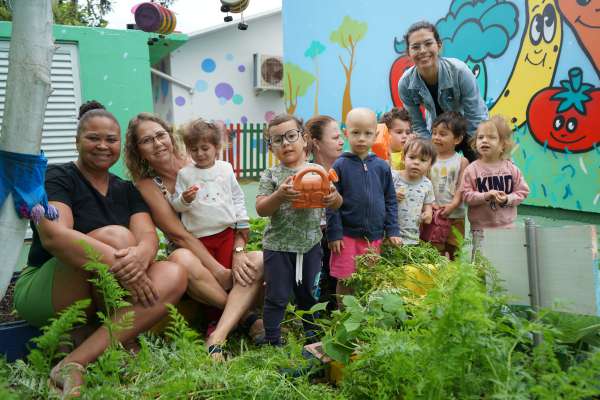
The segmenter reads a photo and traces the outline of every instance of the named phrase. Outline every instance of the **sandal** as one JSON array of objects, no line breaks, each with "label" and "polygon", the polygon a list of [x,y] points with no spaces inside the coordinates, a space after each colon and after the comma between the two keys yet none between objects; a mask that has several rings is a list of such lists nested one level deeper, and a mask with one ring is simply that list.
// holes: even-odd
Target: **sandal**
[{"label": "sandal", "polygon": [[[83,379],[86,369],[84,366],[76,362],[70,362],[64,363],[63,359],[51,370],[48,382],[51,389],[56,390],[60,395],[61,399],[81,397],[80,389],[83,384]],[[78,372],[81,376],[82,384],[77,384],[72,375],[73,372]]]},{"label": "sandal", "polygon": [[218,344],[213,344],[208,346],[207,351],[209,356],[215,361],[220,362],[224,362],[225,360],[224,352],[222,346]]},{"label": "sandal", "polygon": [[[264,327],[261,318],[259,318],[257,314],[251,311],[243,321],[239,323],[238,327],[242,332],[246,334],[254,341],[261,337],[265,335]],[[259,327],[256,327],[258,321],[260,321]]]}]

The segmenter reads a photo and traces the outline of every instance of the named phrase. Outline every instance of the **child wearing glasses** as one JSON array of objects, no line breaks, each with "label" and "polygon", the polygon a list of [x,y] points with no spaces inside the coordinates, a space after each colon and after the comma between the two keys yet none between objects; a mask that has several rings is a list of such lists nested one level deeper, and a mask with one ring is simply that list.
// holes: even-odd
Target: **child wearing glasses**
[{"label": "child wearing glasses", "polygon": [[[319,168],[318,164],[307,163],[306,158],[308,143],[304,135],[302,121],[292,115],[282,114],[275,117],[268,125],[265,135],[269,148],[281,163],[262,172],[256,200],[256,210],[259,216],[270,217],[263,236],[264,277],[266,286],[263,315],[265,337],[257,344],[282,345],[280,325],[292,291],[298,307],[302,310],[308,310],[319,300],[319,286],[322,252],[320,244],[322,233],[320,227],[321,208],[296,209],[292,207],[292,203],[300,194],[293,189],[292,176],[308,165]],[[329,208],[338,208],[342,202],[342,197],[334,189],[330,195],[324,197],[324,205]],[[305,334],[308,341],[314,339],[314,326],[311,322],[311,316],[306,316],[304,323]]]},{"label": "child wearing glasses", "polygon": [[343,153],[332,165],[340,180],[335,185],[340,195],[344,198],[343,205],[337,210],[327,210],[327,236],[331,251],[330,272],[333,277],[338,278],[337,291],[338,296],[352,293],[351,288],[346,286],[341,280],[349,277],[355,270],[354,257],[365,253],[370,247],[378,251],[384,235],[395,245],[401,244],[399,233],[396,194],[394,187],[390,166],[369,151],[376,138],[377,120],[374,111],[364,108],[355,108],[348,113],[346,121],[346,134],[352,151]]}]

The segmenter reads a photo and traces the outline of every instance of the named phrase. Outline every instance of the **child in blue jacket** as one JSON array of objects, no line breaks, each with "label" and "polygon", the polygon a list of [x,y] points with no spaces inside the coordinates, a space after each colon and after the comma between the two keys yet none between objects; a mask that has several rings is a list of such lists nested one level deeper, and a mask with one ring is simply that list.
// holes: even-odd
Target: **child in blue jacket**
[{"label": "child in blue jacket", "polygon": [[346,132],[351,150],[342,154],[334,163],[332,167],[337,173],[339,180],[335,185],[337,190],[343,197],[343,205],[337,210],[327,209],[327,237],[331,251],[330,272],[333,277],[338,278],[336,292],[338,296],[352,293],[351,289],[339,280],[349,277],[355,270],[354,257],[365,253],[370,248],[374,248],[377,253],[385,235],[395,245],[401,244],[397,219],[397,201],[391,171],[388,164],[369,152],[376,138],[377,119],[374,112],[365,108],[358,108],[350,111],[347,116],[346,123],[347,128]]}]

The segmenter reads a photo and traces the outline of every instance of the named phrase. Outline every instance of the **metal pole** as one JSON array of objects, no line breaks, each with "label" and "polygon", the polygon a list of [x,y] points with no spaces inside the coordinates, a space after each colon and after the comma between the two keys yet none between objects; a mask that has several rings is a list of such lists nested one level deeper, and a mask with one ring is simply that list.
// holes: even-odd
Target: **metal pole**
[{"label": "metal pole", "polygon": [[[541,295],[539,283],[539,268],[537,252],[537,226],[532,218],[526,218],[525,221],[527,255],[527,262],[529,282],[529,294],[531,301],[531,305],[536,315],[539,310],[541,303]],[[535,333],[533,338],[535,346],[539,345],[542,339],[539,333]]]},{"label": "metal pole", "polygon": [[161,71],[154,68],[150,68],[152,74],[167,80],[180,86],[188,90],[190,94],[194,94],[194,88],[191,86],[165,73]]}]

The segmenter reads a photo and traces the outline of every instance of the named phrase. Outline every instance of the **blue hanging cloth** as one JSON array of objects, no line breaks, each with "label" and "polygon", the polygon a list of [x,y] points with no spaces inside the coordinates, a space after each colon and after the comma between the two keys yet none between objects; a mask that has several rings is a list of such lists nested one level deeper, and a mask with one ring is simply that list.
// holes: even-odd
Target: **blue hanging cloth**
[{"label": "blue hanging cloth", "polygon": [[0,208],[10,193],[12,193],[15,207],[17,214],[22,218],[28,218],[38,225],[43,215],[50,220],[54,220],[59,217],[57,209],[48,203],[47,195],[45,191],[44,184],[47,161],[42,152],[40,155],[33,155],[9,152],[0,150]]}]

